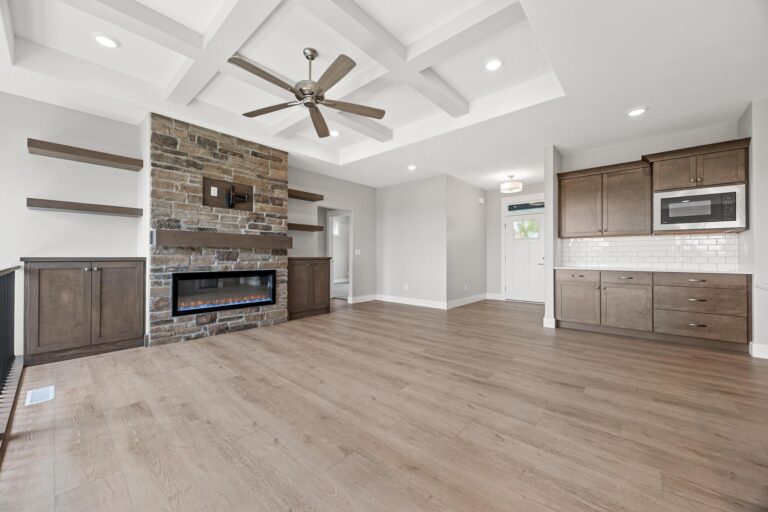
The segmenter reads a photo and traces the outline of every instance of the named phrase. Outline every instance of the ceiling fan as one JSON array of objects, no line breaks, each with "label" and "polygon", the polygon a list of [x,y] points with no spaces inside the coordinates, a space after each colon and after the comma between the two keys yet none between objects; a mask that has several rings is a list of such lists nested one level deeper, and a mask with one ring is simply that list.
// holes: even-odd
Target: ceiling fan
[{"label": "ceiling fan", "polygon": [[312,122],[319,137],[326,137],[331,134],[319,107],[321,105],[342,111],[382,120],[385,114],[384,110],[357,104],[327,99],[325,97],[326,92],[350,72],[357,65],[351,58],[342,54],[333,62],[317,81],[312,81],[312,62],[319,54],[314,48],[304,48],[303,53],[309,63],[309,79],[298,81],[295,85],[291,85],[257,66],[252,62],[239,55],[235,55],[228,59],[229,62],[273,84],[294,94],[296,101],[279,104],[244,113],[245,117],[255,117],[299,105],[303,105],[308,108]]}]

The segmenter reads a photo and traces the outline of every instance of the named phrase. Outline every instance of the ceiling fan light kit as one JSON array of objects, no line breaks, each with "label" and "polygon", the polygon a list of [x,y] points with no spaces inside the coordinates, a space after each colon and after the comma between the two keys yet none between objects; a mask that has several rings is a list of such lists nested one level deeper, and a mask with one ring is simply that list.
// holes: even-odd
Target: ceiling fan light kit
[{"label": "ceiling fan light kit", "polygon": [[322,138],[327,137],[331,134],[319,107],[323,106],[350,113],[382,120],[385,114],[384,110],[357,104],[327,99],[324,94],[349,73],[357,65],[352,59],[345,55],[340,55],[316,81],[312,80],[312,62],[318,57],[318,52],[313,48],[304,48],[303,53],[309,64],[309,79],[298,81],[294,86],[260,68],[254,63],[239,55],[235,55],[229,58],[229,62],[281,88],[294,94],[296,100],[259,109],[244,113],[246,117],[255,117],[295,106],[302,105],[309,109],[309,114],[318,136]]}]

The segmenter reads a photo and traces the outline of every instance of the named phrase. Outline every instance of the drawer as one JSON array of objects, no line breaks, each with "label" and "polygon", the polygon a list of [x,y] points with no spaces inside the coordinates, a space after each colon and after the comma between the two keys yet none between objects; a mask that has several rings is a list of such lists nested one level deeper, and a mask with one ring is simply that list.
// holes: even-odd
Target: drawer
[{"label": "drawer", "polygon": [[654,307],[658,309],[726,315],[748,316],[748,294],[747,290],[664,286],[654,286]]},{"label": "drawer", "polygon": [[653,276],[651,272],[643,272],[607,271],[601,271],[601,282],[604,283],[627,284],[648,285],[652,285]]},{"label": "drawer", "polygon": [[654,284],[658,286],[675,286],[698,287],[722,288],[737,289],[746,289],[748,280],[746,275],[732,274],[694,273],[657,272],[653,274]]},{"label": "drawer", "polygon": [[748,321],[745,317],[673,311],[654,309],[654,332],[660,333],[739,343],[747,343]]},{"label": "drawer", "polygon": [[586,270],[556,270],[555,276],[557,281],[591,282],[598,283],[600,282],[600,271]]}]

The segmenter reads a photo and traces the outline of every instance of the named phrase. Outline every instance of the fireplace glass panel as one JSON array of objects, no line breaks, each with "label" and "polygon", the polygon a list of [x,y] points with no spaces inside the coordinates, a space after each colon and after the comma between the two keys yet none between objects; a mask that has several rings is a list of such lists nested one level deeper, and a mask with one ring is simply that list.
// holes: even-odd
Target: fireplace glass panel
[{"label": "fireplace glass panel", "polygon": [[255,271],[238,271],[226,272],[173,274],[173,312],[174,316],[219,310],[250,307],[275,303],[275,271],[253,270]]}]

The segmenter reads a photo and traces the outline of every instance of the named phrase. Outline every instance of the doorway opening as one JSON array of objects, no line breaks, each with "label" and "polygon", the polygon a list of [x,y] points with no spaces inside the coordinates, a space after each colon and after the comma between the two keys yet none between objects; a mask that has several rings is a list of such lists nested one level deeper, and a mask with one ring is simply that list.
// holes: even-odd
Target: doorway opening
[{"label": "doorway opening", "polygon": [[331,299],[349,300],[352,294],[352,266],[353,262],[352,255],[352,212],[348,210],[329,210],[327,214],[327,254],[331,259]]},{"label": "doorway opening", "polygon": [[533,196],[511,198],[503,203],[503,245],[503,280],[504,298],[508,300],[543,303],[545,299],[545,243],[546,238],[544,216],[545,207],[543,197]]}]

